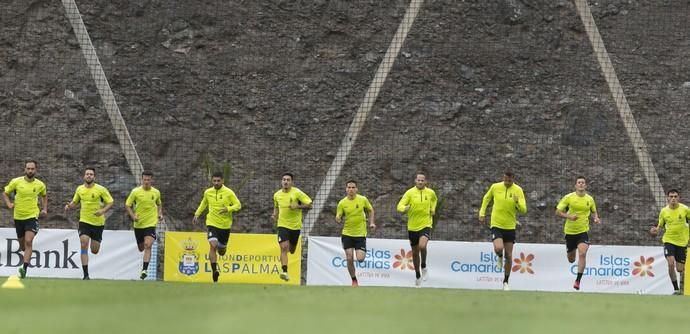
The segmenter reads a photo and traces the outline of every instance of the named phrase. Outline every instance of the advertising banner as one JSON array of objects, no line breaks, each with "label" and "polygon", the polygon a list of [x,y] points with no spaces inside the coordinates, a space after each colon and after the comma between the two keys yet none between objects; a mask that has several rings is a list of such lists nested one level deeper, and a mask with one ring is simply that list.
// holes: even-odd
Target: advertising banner
[{"label": "advertising banner", "polygon": [[[657,294],[669,294],[673,292],[662,247],[620,246],[605,246],[593,245],[589,249],[580,291],[595,292]],[[422,283],[422,287],[481,289],[501,289],[504,276],[503,268],[496,267],[497,258],[490,242],[456,242],[431,240],[428,246],[427,267],[429,271],[428,279]],[[564,244],[518,244],[514,246],[509,285],[514,290],[573,291],[573,283],[577,274],[577,263],[568,263]],[[409,240],[377,239],[367,239],[367,255],[364,262],[356,264],[357,276],[360,286],[414,286],[415,276]],[[349,285],[350,281],[340,237],[309,237],[307,285]]]},{"label": "advertising banner", "polygon": [[[294,254],[288,254],[288,271],[290,279],[286,282],[280,279],[278,275],[282,272],[280,260],[280,250],[277,240],[277,236],[272,234],[249,234],[231,233],[227,253],[222,256],[218,255],[217,261],[220,272],[219,283],[262,283],[299,285],[301,272],[301,238]],[[212,271],[208,255],[210,250],[205,232],[165,232],[165,243],[164,280],[182,282],[212,282]]]},{"label": "advertising banner", "polygon": [[[57,229],[41,229],[36,236],[33,243],[32,259],[27,273],[27,277],[43,277],[82,278],[83,274],[80,256],[80,243],[77,230]],[[123,280],[138,279],[141,271],[142,255],[137,248],[133,231],[122,231],[104,230],[99,254],[92,254],[89,250],[89,274],[92,279],[116,279]],[[23,257],[14,228],[0,228],[0,276],[17,275],[17,268],[23,264]]]}]

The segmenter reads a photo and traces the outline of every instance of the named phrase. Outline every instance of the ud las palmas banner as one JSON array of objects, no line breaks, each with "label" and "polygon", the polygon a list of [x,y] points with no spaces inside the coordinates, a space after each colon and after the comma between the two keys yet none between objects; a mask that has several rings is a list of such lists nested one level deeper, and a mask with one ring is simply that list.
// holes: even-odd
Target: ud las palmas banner
[{"label": "ud las palmas banner", "polygon": [[[663,255],[663,247],[613,246],[591,245],[587,257],[587,266],[582,280],[581,291],[588,292],[662,294],[671,294],[673,291],[668,274],[667,263]],[[429,271],[428,280],[423,282],[422,287],[480,289],[502,289],[503,269],[496,267],[496,258],[491,242],[456,242],[431,240],[428,246],[427,266]],[[570,291],[577,273],[577,263],[568,263],[564,244],[527,244],[517,243],[514,248],[511,268],[510,285],[513,290]],[[415,277],[409,240],[368,239],[365,262],[356,264],[359,285],[414,287]],[[350,280],[340,239],[335,237],[309,237],[307,285],[350,285]]]},{"label": "ud las palmas banner", "polygon": [[[279,275],[282,270],[280,260],[280,250],[277,240],[277,236],[273,234],[249,234],[231,233],[227,253],[223,256],[218,255],[217,261],[220,272],[219,283],[262,283],[299,285],[301,272],[301,239],[294,254],[288,254],[288,271],[290,279],[287,283],[280,279]],[[212,282],[211,266],[208,258],[209,246],[206,233],[200,232],[166,232],[165,241],[164,281],[191,282]]]},{"label": "ud las palmas banner", "polygon": [[[83,274],[80,257],[80,242],[77,230],[61,229],[40,229],[33,242],[32,257],[27,275],[29,277],[43,277],[82,278]],[[122,280],[139,279],[142,261],[142,256],[137,247],[133,231],[122,231],[104,230],[100,252],[96,254],[89,253],[89,274],[92,279],[117,279]],[[19,249],[15,228],[0,228],[0,276],[17,275],[17,268],[23,264],[22,254]]]}]

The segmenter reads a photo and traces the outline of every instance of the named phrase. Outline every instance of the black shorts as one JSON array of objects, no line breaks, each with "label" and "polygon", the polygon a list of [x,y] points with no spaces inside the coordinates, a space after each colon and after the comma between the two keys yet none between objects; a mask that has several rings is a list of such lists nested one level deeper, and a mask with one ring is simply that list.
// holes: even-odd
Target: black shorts
[{"label": "black shorts", "polygon": [[138,245],[144,243],[144,238],[145,236],[149,236],[156,240],[156,228],[154,227],[149,227],[145,228],[134,228],[135,237]]},{"label": "black shorts", "polygon": [[207,234],[208,241],[215,240],[218,242],[218,248],[226,248],[228,244],[230,233],[230,229],[223,229],[212,226],[207,226],[208,233]]},{"label": "black shorts", "polygon": [[83,235],[87,235],[90,239],[98,242],[102,242],[102,235],[104,230],[104,226],[96,226],[83,222],[79,222],[78,232],[79,236]]},{"label": "black shorts", "polygon": [[685,264],[687,253],[687,248],[684,246],[679,246],[672,244],[668,243],[664,243],[664,253],[665,257],[673,256],[674,257],[676,262]]},{"label": "black shorts", "polygon": [[515,229],[509,230],[496,227],[492,227],[490,228],[492,235],[492,241],[498,239],[502,239],[504,243],[505,242],[508,242],[515,243],[516,239],[516,233]]},{"label": "black shorts", "polygon": [[294,230],[283,227],[278,227],[277,229],[278,241],[280,243],[287,240],[292,245],[297,245],[299,238],[301,230]]},{"label": "black shorts", "polygon": [[26,231],[31,231],[35,234],[37,234],[39,230],[39,224],[37,218],[30,218],[23,220],[14,220],[17,238],[23,238]]},{"label": "black shorts", "polygon": [[431,238],[431,234],[432,230],[429,226],[418,231],[409,231],[408,229],[408,238],[410,242],[411,246],[417,246],[419,243],[420,238],[423,236],[427,238],[429,241]]},{"label": "black shorts", "polygon": [[580,243],[584,243],[588,245],[590,244],[588,235],[587,231],[582,233],[570,235],[568,234],[565,235],[566,245],[566,249],[568,253],[569,253],[577,249],[577,248]]},{"label": "black shorts", "polygon": [[357,250],[361,250],[366,252],[366,237],[356,237],[344,235],[342,235],[341,238],[341,242],[344,249],[348,249],[353,248]]}]

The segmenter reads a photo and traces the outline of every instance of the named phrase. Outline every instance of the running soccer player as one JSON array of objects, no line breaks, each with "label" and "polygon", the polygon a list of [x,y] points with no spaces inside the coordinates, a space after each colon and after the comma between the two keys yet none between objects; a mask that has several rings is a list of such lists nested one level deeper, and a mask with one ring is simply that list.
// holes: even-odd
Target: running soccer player
[{"label": "running soccer player", "polygon": [[437,197],[435,193],[431,188],[427,187],[427,181],[424,173],[417,173],[415,177],[415,186],[407,190],[398,203],[396,208],[398,212],[407,213],[408,221],[407,220],[408,237],[412,248],[413,262],[415,270],[415,286],[420,287],[423,281],[428,280],[427,257],[427,246],[430,239],[433,226],[433,217],[435,213],[437,202]]},{"label": "running soccer player", "polygon": [[649,233],[656,236],[662,228],[666,228],[662,240],[664,247],[664,252],[668,265],[669,276],[674,290],[673,295],[682,295],[676,271],[680,274],[681,281],[684,281],[684,268],[686,259],[689,236],[688,219],[690,219],[690,209],[685,205],[680,202],[680,192],[676,189],[670,189],[667,193],[667,199],[668,205],[661,209],[658,220],[658,225],[651,228]]},{"label": "running soccer player", "polygon": [[281,178],[281,189],[274,193],[273,199],[274,205],[272,216],[273,220],[277,221],[278,242],[280,247],[281,255],[280,255],[282,270],[279,277],[285,281],[289,281],[288,268],[288,257],[287,253],[294,254],[298,243],[302,225],[302,211],[310,209],[312,205],[312,201],[310,197],[299,189],[293,186],[294,176],[290,173],[284,173]]},{"label": "running soccer player", "polygon": [[146,170],[142,172],[142,185],[133,189],[126,200],[125,207],[128,214],[133,221],[135,237],[139,251],[143,253],[143,261],[140,279],[144,280],[147,276],[148,267],[151,257],[151,250],[154,240],[156,240],[156,226],[158,221],[163,219],[161,195],[159,190],[152,186],[153,182],[153,173]]},{"label": "running soccer player", "polygon": [[358,189],[356,181],[350,180],[346,182],[346,197],[339,201],[337,206],[335,219],[338,224],[343,223],[341,241],[346,257],[348,273],[349,273],[352,281],[352,287],[358,287],[358,282],[354,262],[355,255],[358,262],[364,262],[366,255],[367,217],[369,221],[369,227],[373,232],[376,228],[375,221],[375,212],[369,200],[364,196],[358,194]]},{"label": "running soccer player", "polygon": [[[23,253],[23,265],[17,269],[20,277],[25,278],[32,255],[33,241],[39,229],[38,217],[47,217],[48,202],[46,185],[40,180],[35,177],[37,170],[37,162],[33,160],[25,160],[24,175],[13,179],[5,186],[3,194],[3,199],[7,207],[13,211],[13,218],[20,249]],[[38,201],[39,197],[41,200],[41,207],[39,210]],[[9,198],[14,194],[14,202]]]},{"label": "running soccer player", "polygon": [[580,290],[581,281],[586,265],[586,257],[589,246],[590,215],[593,215],[593,220],[595,224],[600,224],[601,222],[597,212],[595,201],[593,197],[586,192],[587,185],[585,176],[577,176],[575,186],[575,191],[564,196],[557,205],[555,213],[558,217],[565,218],[564,230],[566,243],[567,258],[570,263],[574,263],[576,258],[576,252],[578,256],[578,265],[577,276],[573,285],[574,290]]},{"label": "running soccer player", "polygon": [[215,172],[212,176],[212,187],[205,190],[201,201],[193,217],[192,223],[197,224],[199,216],[208,208],[208,212],[206,216],[207,235],[210,248],[209,255],[209,260],[211,264],[213,282],[218,282],[220,271],[217,265],[217,253],[221,256],[226,254],[230,234],[230,230],[233,222],[233,213],[241,210],[241,203],[235,194],[231,189],[224,185],[224,180],[222,172]]},{"label": "running soccer player", "polygon": [[83,280],[90,280],[88,268],[88,250],[90,247],[92,254],[97,254],[100,249],[104,227],[106,220],[105,213],[111,209],[114,203],[113,199],[107,188],[95,182],[96,173],[95,168],[87,167],[84,172],[84,184],[78,186],[74,194],[72,201],[66,204],[64,209],[66,213],[80,204],[81,206],[78,230],[80,241],[80,250],[83,273]]},{"label": "running soccer player", "polygon": [[511,270],[512,260],[512,252],[514,244],[516,240],[517,213],[526,214],[527,208],[524,193],[521,187],[514,183],[514,174],[509,168],[504,172],[503,181],[492,184],[484,196],[482,202],[479,212],[479,220],[480,224],[485,224],[486,208],[493,199],[493,205],[491,213],[490,229],[492,233],[492,239],[495,252],[497,256],[497,267],[504,270],[503,290],[507,291],[511,289],[508,284]]}]

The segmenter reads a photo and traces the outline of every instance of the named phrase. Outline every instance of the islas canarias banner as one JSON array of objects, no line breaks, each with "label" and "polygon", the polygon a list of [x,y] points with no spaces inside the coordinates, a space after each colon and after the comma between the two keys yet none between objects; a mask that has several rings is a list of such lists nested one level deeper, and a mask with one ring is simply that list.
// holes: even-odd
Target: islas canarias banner
[{"label": "islas canarias banner", "polygon": [[[289,284],[294,285],[299,285],[301,276],[301,238],[294,254],[288,254],[288,265],[289,281],[283,281],[279,276],[282,271],[280,260],[280,250],[276,234],[251,234],[231,233],[226,254],[222,256],[218,255],[217,261],[220,272],[219,283]],[[182,282],[212,282],[212,271],[209,259],[209,245],[206,234],[202,232],[173,232],[167,231],[165,237],[164,280]]]}]

